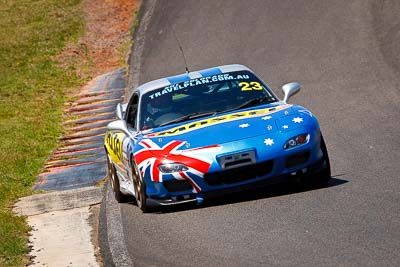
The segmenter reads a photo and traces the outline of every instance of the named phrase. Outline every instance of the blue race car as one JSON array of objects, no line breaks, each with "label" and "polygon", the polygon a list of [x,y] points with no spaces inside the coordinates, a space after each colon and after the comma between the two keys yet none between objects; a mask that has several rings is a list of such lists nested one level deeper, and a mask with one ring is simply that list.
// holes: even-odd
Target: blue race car
[{"label": "blue race car", "polygon": [[105,147],[108,164],[108,174],[116,200],[120,202],[126,201],[128,196],[134,196],[138,207],[144,212],[155,206],[192,202],[201,203],[205,197],[226,192],[240,191],[244,188],[257,187],[286,180],[314,181],[318,183],[326,183],[331,177],[329,158],[317,119],[311,112],[303,107],[286,103],[288,98],[300,90],[299,83],[288,83],[283,86],[284,98],[282,102],[253,71],[243,65],[225,65],[152,81],[137,87],[127,104],[117,106],[117,120],[109,123],[105,136]]}]

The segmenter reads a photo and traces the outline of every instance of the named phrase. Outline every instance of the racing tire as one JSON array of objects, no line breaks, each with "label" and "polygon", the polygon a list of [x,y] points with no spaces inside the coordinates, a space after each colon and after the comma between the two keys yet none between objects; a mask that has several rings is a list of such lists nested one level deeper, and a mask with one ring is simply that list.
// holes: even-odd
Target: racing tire
[{"label": "racing tire", "polygon": [[308,183],[309,184],[316,186],[326,186],[329,182],[331,179],[331,169],[330,162],[326,145],[323,137],[321,133],[321,144],[320,148],[323,153],[323,157],[322,159],[324,167],[321,171],[317,173],[312,176]]},{"label": "racing tire", "polygon": [[148,205],[147,206],[146,186],[143,180],[140,176],[139,172],[138,172],[135,167],[133,171],[134,173],[135,178],[134,181],[134,189],[135,193],[136,205],[140,208],[143,213],[146,213],[150,211],[150,209]]},{"label": "racing tire", "polygon": [[321,149],[323,153],[323,159],[325,166],[325,168],[318,174],[317,181],[318,184],[325,185],[331,180],[331,169],[330,162],[329,158],[328,153],[324,139],[321,133]]},{"label": "racing tire", "polygon": [[128,198],[128,196],[123,194],[120,190],[120,185],[118,177],[114,166],[111,162],[109,158],[108,153],[106,157],[107,159],[107,169],[108,169],[107,173],[114,195],[115,198],[118,203],[122,203],[127,202]]}]

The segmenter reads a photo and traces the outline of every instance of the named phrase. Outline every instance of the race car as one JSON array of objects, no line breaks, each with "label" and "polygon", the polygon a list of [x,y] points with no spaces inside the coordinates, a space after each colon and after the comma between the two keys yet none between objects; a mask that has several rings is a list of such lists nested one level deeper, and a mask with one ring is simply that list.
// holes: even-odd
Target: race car
[{"label": "race car", "polygon": [[155,207],[190,202],[202,203],[205,198],[228,192],[234,192],[289,180],[306,182],[327,183],[331,177],[330,163],[326,146],[317,119],[313,113],[306,108],[288,103],[288,98],[300,91],[300,84],[295,82],[283,85],[284,100],[280,100],[275,94],[252,70],[245,66],[234,64],[195,71],[156,80],[144,84],[135,89],[127,104],[118,104],[116,112],[118,119],[108,124],[105,136],[105,148],[108,166],[108,174],[113,192],[117,201],[122,202],[132,198],[143,212],[147,212]]}]

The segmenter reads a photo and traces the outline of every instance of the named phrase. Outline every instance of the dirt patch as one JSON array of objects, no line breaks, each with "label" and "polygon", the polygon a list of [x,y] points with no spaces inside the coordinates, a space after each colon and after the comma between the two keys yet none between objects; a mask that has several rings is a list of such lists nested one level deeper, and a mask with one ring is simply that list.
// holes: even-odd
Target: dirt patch
[{"label": "dirt patch", "polygon": [[140,4],[140,0],[83,0],[82,3],[86,23],[84,36],[75,44],[67,46],[63,53],[56,57],[60,65],[67,68],[72,65],[76,67],[73,71],[81,78],[90,79],[99,75],[115,69],[124,65],[126,55],[130,46],[131,41],[134,16]]},{"label": "dirt patch", "polygon": [[89,209],[90,213],[89,218],[89,224],[90,224],[92,228],[91,235],[91,241],[95,248],[95,255],[97,262],[99,265],[101,267],[105,266],[102,256],[99,243],[99,220],[100,204],[96,204],[98,205],[91,205]]}]

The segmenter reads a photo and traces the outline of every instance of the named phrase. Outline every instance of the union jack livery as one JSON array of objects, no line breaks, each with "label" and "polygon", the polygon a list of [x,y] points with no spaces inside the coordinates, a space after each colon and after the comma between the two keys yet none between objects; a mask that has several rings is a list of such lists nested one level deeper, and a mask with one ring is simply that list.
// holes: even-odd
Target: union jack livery
[{"label": "union jack livery", "polygon": [[286,103],[288,98],[300,90],[299,83],[287,83],[282,88],[285,96],[282,102],[265,83],[250,69],[241,65],[226,65],[157,80],[138,86],[127,104],[118,104],[117,109],[118,120],[111,122],[107,127],[105,138],[105,147],[108,165],[108,176],[117,201],[122,202],[133,196],[139,208],[144,212],[156,206],[192,202],[202,203],[204,198],[224,192],[237,191],[242,188],[258,187],[287,180],[294,180],[303,182],[326,183],[330,178],[330,165],[327,150],[315,115],[303,107]]},{"label": "union jack livery", "polygon": [[[140,171],[141,175],[145,175],[147,169],[149,169],[149,174],[153,182],[162,182],[162,176],[158,166],[162,164],[166,164],[179,162],[184,164],[189,167],[185,170],[173,173],[174,178],[182,180],[183,179],[188,180],[188,182],[192,184],[195,192],[200,192],[201,190],[199,186],[194,182],[190,176],[202,177],[208,170],[212,162],[212,161],[206,158],[203,158],[195,154],[202,150],[204,151],[215,152],[220,146],[216,145],[203,148],[199,148],[194,150],[177,150],[187,142],[181,141],[172,141],[161,148],[149,139],[139,141],[139,145],[143,146],[143,148],[134,154],[135,159]],[[192,151],[193,156],[190,155]]]}]

